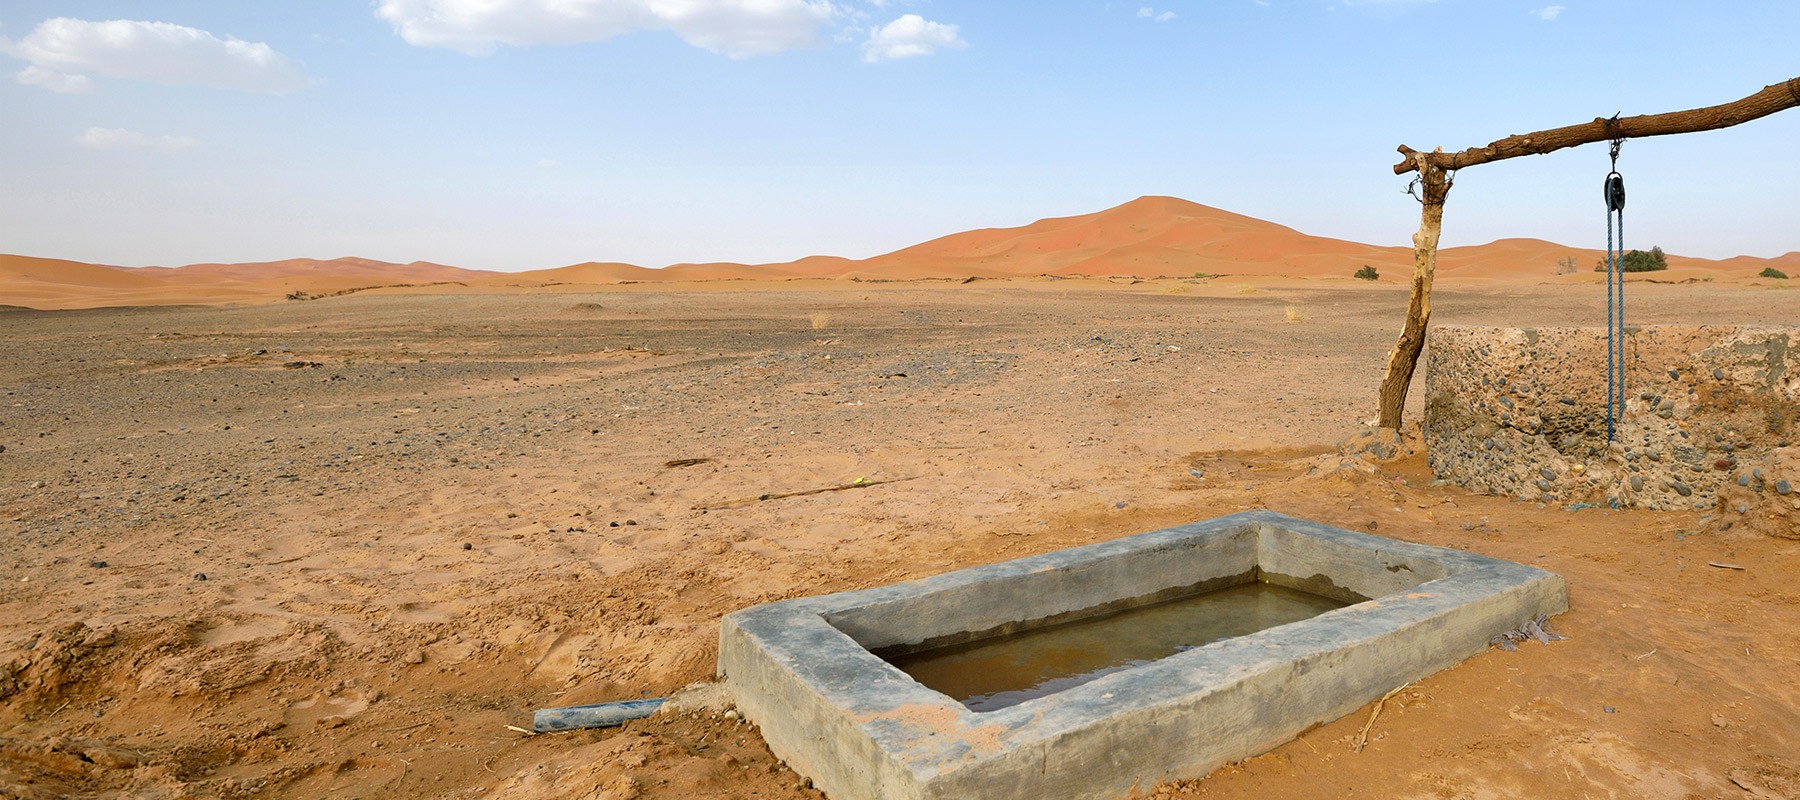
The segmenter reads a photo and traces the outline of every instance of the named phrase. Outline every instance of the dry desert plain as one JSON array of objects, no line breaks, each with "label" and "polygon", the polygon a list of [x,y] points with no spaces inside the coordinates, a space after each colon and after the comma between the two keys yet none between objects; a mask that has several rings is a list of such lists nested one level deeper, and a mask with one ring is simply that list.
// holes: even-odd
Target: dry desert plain
[{"label": "dry desert plain", "polygon": [[[752,727],[711,712],[663,715],[602,731],[525,736],[533,708],[669,694],[711,676],[719,617],[754,603],[887,583],[1092,542],[1255,507],[1543,566],[1567,578],[1573,609],[1553,623],[1569,640],[1487,652],[1394,694],[1355,750],[1370,707],[1198,780],[1143,787],[1142,797],[1651,798],[1800,797],[1800,541],[1720,529],[1707,514],[1548,507],[1435,484],[1419,452],[1383,462],[1337,455],[1334,445],[1363,429],[1406,298],[1403,282],[1253,277],[1208,279],[784,280],[381,289],[306,301],[0,313],[0,722],[0,797],[549,798],[818,798],[768,753]],[[1532,277],[1440,281],[1436,323],[1590,325],[1605,317],[1597,280]],[[1633,321],[1793,324],[1800,295],[1765,281],[1632,282]],[[757,499],[862,482],[863,488]]]}]

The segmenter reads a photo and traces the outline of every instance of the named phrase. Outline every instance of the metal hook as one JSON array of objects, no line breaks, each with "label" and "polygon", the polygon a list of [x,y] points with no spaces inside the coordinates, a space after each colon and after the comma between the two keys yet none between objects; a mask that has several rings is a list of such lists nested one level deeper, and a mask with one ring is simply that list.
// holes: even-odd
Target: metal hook
[{"label": "metal hook", "polygon": [[1609,151],[1613,171],[1616,172],[1616,167],[1624,139],[1620,126],[1620,117],[1617,111],[1606,123],[1608,137],[1611,141]]}]

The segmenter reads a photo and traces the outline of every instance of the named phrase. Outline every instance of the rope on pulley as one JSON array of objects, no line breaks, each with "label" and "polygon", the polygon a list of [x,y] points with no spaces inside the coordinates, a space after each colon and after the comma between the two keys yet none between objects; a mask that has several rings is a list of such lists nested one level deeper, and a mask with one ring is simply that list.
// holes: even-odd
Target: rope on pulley
[{"label": "rope on pulley", "polygon": [[[1623,416],[1625,404],[1624,311],[1624,247],[1623,214],[1626,195],[1622,176],[1617,169],[1617,162],[1624,138],[1619,127],[1619,117],[1616,113],[1607,123],[1610,139],[1611,169],[1604,182],[1604,193],[1607,210],[1607,252],[1606,256],[1607,294],[1607,430],[1609,443],[1617,440],[1617,425]],[[1615,221],[1618,230],[1616,251],[1614,243]]]}]

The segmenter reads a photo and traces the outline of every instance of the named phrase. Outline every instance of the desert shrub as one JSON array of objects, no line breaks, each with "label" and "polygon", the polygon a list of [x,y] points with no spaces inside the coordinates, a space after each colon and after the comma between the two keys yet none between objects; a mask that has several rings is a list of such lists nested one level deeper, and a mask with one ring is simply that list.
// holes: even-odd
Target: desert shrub
[{"label": "desert shrub", "polygon": [[1374,281],[1379,278],[1378,271],[1373,266],[1365,264],[1353,274],[1354,278],[1365,280]]},{"label": "desert shrub", "polygon": [[[1661,271],[1668,269],[1666,256],[1660,246],[1655,246],[1649,252],[1634,250],[1627,252],[1619,261],[1620,269],[1624,272],[1631,273]],[[1604,272],[1606,268],[1605,260],[1601,259],[1597,262],[1594,272]]]},{"label": "desert shrub", "polygon": [[1785,279],[1789,277],[1786,273],[1773,267],[1767,267],[1759,273],[1759,277],[1779,279]]}]

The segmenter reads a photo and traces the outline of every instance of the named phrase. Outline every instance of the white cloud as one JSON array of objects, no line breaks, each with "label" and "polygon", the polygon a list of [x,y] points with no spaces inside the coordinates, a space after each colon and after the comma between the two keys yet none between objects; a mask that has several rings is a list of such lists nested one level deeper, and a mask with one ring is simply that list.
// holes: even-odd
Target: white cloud
[{"label": "white cloud", "polygon": [[154,136],[119,128],[91,127],[72,141],[83,146],[98,150],[124,151],[131,150],[153,150],[172,151],[192,148],[199,144],[198,140],[185,136]]},{"label": "white cloud", "polygon": [[16,73],[16,79],[20,84],[36,86],[58,93],[75,93],[89,91],[93,85],[92,80],[82,75],[70,75],[36,66],[30,66]]},{"label": "white cloud", "polygon": [[1564,6],[1556,5],[1552,5],[1543,8],[1534,10],[1529,13],[1538,17],[1543,21],[1552,21],[1558,18],[1563,11],[1566,10]]},{"label": "white cloud", "polygon": [[814,44],[816,31],[843,13],[829,0],[380,0],[376,15],[389,22],[404,40],[416,46],[442,47],[473,55],[487,54],[500,45],[520,46],[596,42],[639,30],[668,30],[694,46],[738,58],[790,50]]},{"label": "white cloud", "polygon": [[308,83],[296,66],[265,43],[243,41],[230,36],[222,39],[202,30],[169,23],[125,20],[93,21],[54,17],[39,24],[30,34],[17,41],[0,39],[0,51],[32,64],[16,76],[20,82],[57,91],[77,91],[91,84],[88,74],[174,85],[196,85],[261,92],[280,93],[304,87]]},{"label": "white cloud", "polygon": [[906,14],[883,26],[872,29],[868,40],[863,45],[864,61],[872,62],[929,55],[941,48],[961,49],[968,45],[960,38],[957,25],[935,23],[914,14]]},{"label": "white cloud", "polygon": [[545,158],[536,162],[536,166],[541,169],[556,169],[564,166],[561,162],[554,159]]},{"label": "white cloud", "polygon": [[1140,7],[1137,13],[1137,17],[1143,19],[1151,19],[1157,22],[1166,22],[1176,18],[1176,13],[1170,9],[1159,13],[1150,7]]}]

